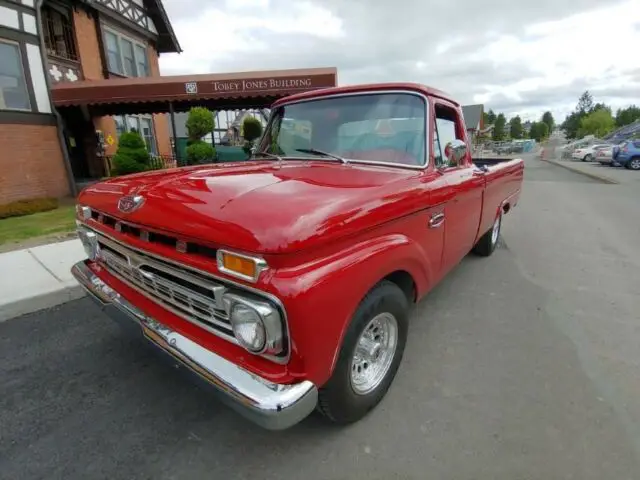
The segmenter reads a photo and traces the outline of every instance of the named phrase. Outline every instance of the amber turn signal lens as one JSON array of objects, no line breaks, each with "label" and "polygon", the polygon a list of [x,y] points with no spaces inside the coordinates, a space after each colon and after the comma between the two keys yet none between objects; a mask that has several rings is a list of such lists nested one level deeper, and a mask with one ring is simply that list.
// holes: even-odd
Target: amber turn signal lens
[{"label": "amber turn signal lens", "polygon": [[256,265],[253,260],[242,257],[225,252],[221,254],[222,266],[227,270],[251,278],[255,278],[256,274]]}]

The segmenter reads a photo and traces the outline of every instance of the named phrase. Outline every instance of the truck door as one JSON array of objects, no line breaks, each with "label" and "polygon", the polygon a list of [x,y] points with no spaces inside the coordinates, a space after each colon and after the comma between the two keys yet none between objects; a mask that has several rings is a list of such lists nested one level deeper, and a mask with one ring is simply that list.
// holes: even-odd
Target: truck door
[{"label": "truck door", "polygon": [[466,155],[458,162],[448,162],[446,148],[452,140],[457,139],[466,141],[465,127],[457,109],[443,101],[436,101],[434,108],[435,119],[434,136],[434,154],[437,167],[446,181],[451,195],[444,208],[445,220],[443,224],[445,231],[444,249],[443,253],[442,266],[443,273],[447,272],[460,262],[472,248],[476,237],[481,216],[483,195],[485,183],[484,177],[475,175],[470,153]]}]

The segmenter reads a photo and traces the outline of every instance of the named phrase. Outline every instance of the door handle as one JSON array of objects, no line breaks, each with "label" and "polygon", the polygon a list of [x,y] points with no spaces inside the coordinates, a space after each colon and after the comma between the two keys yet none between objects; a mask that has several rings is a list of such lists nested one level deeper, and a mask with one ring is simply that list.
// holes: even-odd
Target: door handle
[{"label": "door handle", "polygon": [[445,214],[441,212],[440,213],[434,214],[431,217],[429,221],[429,228],[437,228],[443,224],[445,219]]},{"label": "door handle", "polygon": [[482,170],[474,170],[473,172],[473,176],[476,177],[481,177],[485,175],[486,173],[486,171]]}]

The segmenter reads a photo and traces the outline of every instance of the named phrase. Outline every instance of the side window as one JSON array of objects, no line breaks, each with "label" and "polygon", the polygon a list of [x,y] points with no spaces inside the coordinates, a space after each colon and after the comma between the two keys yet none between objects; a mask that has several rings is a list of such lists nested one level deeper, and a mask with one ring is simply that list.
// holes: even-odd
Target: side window
[{"label": "side window", "polygon": [[434,139],[434,143],[433,148],[435,160],[435,164],[437,168],[446,166],[455,167],[459,165],[455,163],[450,163],[447,157],[447,147],[453,140],[457,139],[464,140],[462,133],[457,112],[453,109],[440,105],[435,106],[436,113]]}]

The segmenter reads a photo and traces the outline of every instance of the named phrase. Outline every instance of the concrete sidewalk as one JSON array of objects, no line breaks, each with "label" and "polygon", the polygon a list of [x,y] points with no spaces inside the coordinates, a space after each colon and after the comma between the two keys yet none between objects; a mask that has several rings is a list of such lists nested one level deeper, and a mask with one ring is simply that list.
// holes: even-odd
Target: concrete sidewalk
[{"label": "concrete sidewalk", "polygon": [[78,238],[66,241],[0,254],[0,321],[61,304],[80,297],[84,295],[84,291],[77,283],[70,273],[71,265],[87,257]]}]

